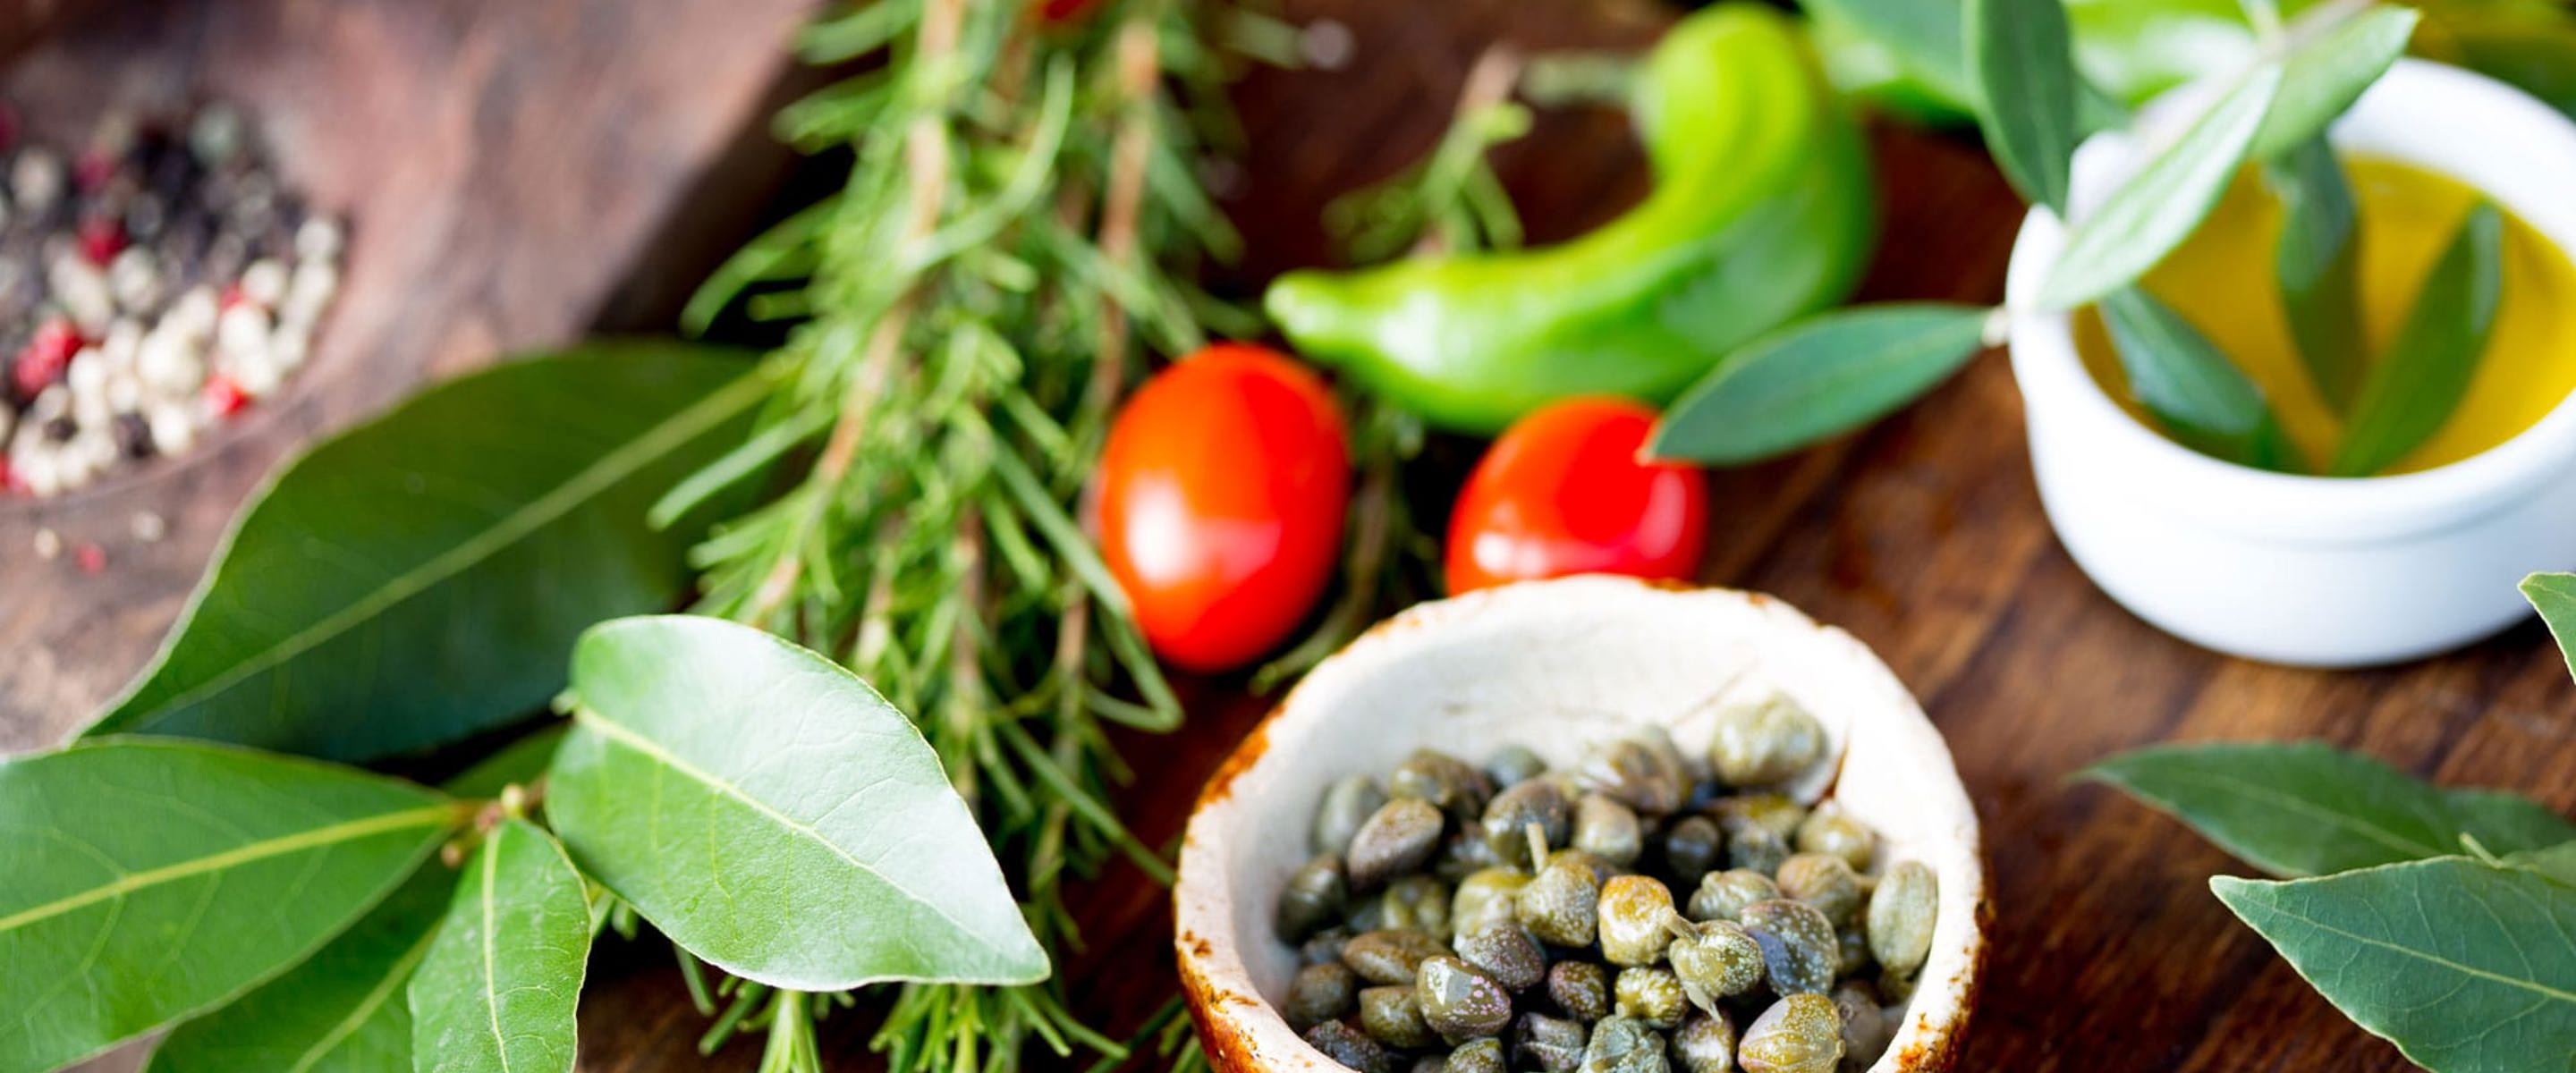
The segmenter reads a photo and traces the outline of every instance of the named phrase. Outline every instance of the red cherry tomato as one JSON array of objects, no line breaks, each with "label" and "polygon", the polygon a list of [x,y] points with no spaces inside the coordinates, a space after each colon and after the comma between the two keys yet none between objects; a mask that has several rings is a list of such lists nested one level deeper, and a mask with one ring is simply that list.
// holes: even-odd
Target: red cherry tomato
[{"label": "red cherry tomato", "polygon": [[1145,638],[1166,661],[1186,669],[1210,673],[1241,666],[1271,650],[1299,626],[1323,592],[1339,558],[1350,476],[1343,420],[1324,382],[1284,354],[1248,345],[1222,344],[1207,348],[1150,379],[1118,415],[1111,427],[1101,464],[1098,507],[1103,557],[1132,604]]},{"label": "red cherry tomato", "polygon": [[1657,416],[1650,408],[1618,398],[1576,398],[1552,404],[1523,416],[1492,444],[1467,481],[1452,516],[1447,545],[1446,574],[1449,591],[1459,593],[1513,581],[1595,572],[1665,579],[1692,578],[1704,546],[1708,512],[1707,491],[1699,472],[1688,466],[1642,461],[1640,456]]}]

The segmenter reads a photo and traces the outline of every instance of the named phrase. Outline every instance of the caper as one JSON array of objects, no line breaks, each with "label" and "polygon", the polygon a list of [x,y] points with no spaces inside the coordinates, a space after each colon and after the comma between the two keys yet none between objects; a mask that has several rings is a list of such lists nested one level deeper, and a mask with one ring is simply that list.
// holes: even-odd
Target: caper
[{"label": "caper", "polygon": [[1393,1073],[1393,1059],[1386,1049],[1358,1029],[1343,1021],[1334,1020],[1319,1023],[1307,1029],[1302,1035],[1304,1041],[1333,1061],[1359,1073]]},{"label": "caper", "polygon": [[1387,926],[1384,919],[1383,904],[1379,899],[1369,898],[1355,900],[1343,920],[1342,927],[1356,934],[1385,929]]},{"label": "caper", "polygon": [[1343,948],[1354,933],[1348,929],[1340,926],[1332,926],[1316,933],[1299,946],[1299,958],[1301,965],[1311,965],[1338,962],[1342,959]]},{"label": "caper", "polygon": [[1709,813],[1718,823],[1722,831],[1731,837],[1753,827],[1767,828],[1785,840],[1792,838],[1807,814],[1807,809],[1785,795],[1770,791],[1732,795],[1718,799],[1709,807]]},{"label": "caper", "polygon": [[1736,1056],[1745,1073],[1833,1073],[1844,1052],[1840,1016],[1833,1000],[1822,994],[1799,993],[1786,996],[1767,1009],[1745,1031]]},{"label": "caper", "polygon": [[1496,795],[1487,805],[1480,825],[1486,844],[1503,863],[1526,867],[1535,866],[1530,856],[1532,843],[1529,831],[1533,824],[1538,828],[1539,840],[1550,846],[1563,845],[1570,838],[1572,807],[1564,789],[1553,779],[1539,778],[1520,783]]},{"label": "caper", "polygon": [[1781,784],[1808,770],[1822,759],[1826,745],[1824,728],[1815,718],[1787,696],[1775,692],[1755,701],[1728,704],[1717,713],[1710,752],[1711,764],[1718,778],[1732,787],[1757,787]]},{"label": "caper", "polygon": [[1396,879],[1388,885],[1381,897],[1384,926],[1391,928],[1408,928],[1440,936],[1450,933],[1450,890],[1437,879],[1427,875],[1413,875]]},{"label": "caper", "polygon": [[1787,840],[1767,827],[1755,826],[1731,835],[1726,849],[1729,868],[1750,870],[1766,874],[1775,873],[1792,853]]},{"label": "caper", "polygon": [[1438,847],[1443,821],[1439,809],[1421,799],[1405,798],[1388,801],[1366,820],[1352,838],[1345,859],[1347,879],[1352,890],[1372,890],[1396,876],[1421,869]]},{"label": "caper", "polygon": [[1668,968],[1658,967],[1630,967],[1620,970],[1614,983],[1614,1007],[1619,1016],[1636,1019],[1658,1029],[1669,1029],[1678,1025],[1689,1004],[1686,992],[1675,973]]},{"label": "caper", "polygon": [[1693,1011],[1687,1015],[1679,1028],[1673,1032],[1670,1041],[1671,1058],[1683,1073],[1732,1073],[1737,1037],[1731,1022],[1722,1014]]},{"label": "caper", "polygon": [[1625,875],[1611,878],[1601,891],[1598,901],[1598,942],[1606,960],[1617,966],[1646,966],[1661,960],[1670,938],[1664,922],[1676,913],[1670,892],[1660,881],[1643,875]]},{"label": "caper", "polygon": [[1453,956],[1437,956],[1422,961],[1416,976],[1416,995],[1423,1016],[1430,1027],[1451,1044],[1498,1034],[1509,1024],[1513,1008],[1510,995],[1500,982]]},{"label": "caper", "polygon": [[1468,1042],[1452,1050],[1446,1058],[1440,1073],[1505,1073],[1507,1069],[1502,1041],[1498,1038],[1488,1038]]},{"label": "caper", "polygon": [[1386,803],[1387,797],[1375,779],[1366,775],[1354,775],[1336,781],[1327,787],[1317,811],[1310,835],[1311,850],[1318,854],[1344,855],[1352,838],[1367,819]]},{"label": "caper", "polygon": [[1634,732],[1631,738],[1655,754],[1663,768],[1683,783],[1686,794],[1693,779],[1692,766],[1682,749],[1663,725],[1647,724]]},{"label": "caper", "polygon": [[1833,804],[1829,803],[1813,811],[1798,829],[1795,845],[1800,853],[1827,854],[1841,858],[1855,870],[1868,869],[1873,855],[1875,836],[1867,827],[1852,819]]},{"label": "caper", "polygon": [[1664,859],[1668,872],[1686,886],[1697,883],[1701,877],[1719,864],[1723,850],[1723,835],[1715,821],[1705,816],[1687,816],[1676,821],[1665,830],[1662,838]]},{"label": "caper", "polygon": [[1758,871],[1739,868],[1706,874],[1689,900],[1688,915],[1696,921],[1736,920],[1745,905],[1781,897],[1781,892],[1771,878]]},{"label": "caper", "polygon": [[1308,966],[1299,970],[1292,979],[1282,1013],[1292,1028],[1302,1032],[1314,1025],[1341,1017],[1351,1010],[1358,985],[1357,975],[1348,966],[1335,962]]},{"label": "caper", "polygon": [[1515,923],[1497,922],[1461,933],[1453,944],[1457,955],[1470,965],[1486,973],[1513,992],[1523,991],[1542,982],[1548,967],[1546,956],[1537,941]]},{"label": "caper", "polygon": [[1573,844],[1575,848],[1602,858],[1617,866],[1626,866],[1634,863],[1642,852],[1642,832],[1637,814],[1625,805],[1603,794],[1585,794],[1577,803],[1573,823]]},{"label": "caper", "polygon": [[1515,897],[1520,923],[1542,941],[1561,946],[1579,947],[1592,945],[1596,932],[1600,882],[1583,855],[1560,853],[1552,856],[1546,865]]},{"label": "caper", "polygon": [[1766,962],[1760,943],[1735,923],[1720,920],[1697,925],[1679,924],[1675,930],[1687,933],[1676,936],[1669,949],[1670,964],[1693,1005],[1715,1014],[1719,1000],[1748,992],[1765,978]]},{"label": "caper", "polygon": [[1492,791],[1490,783],[1482,771],[1454,757],[1429,749],[1418,750],[1391,773],[1387,786],[1391,798],[1422,800],[1463,821],[1473,819],[1482,812]]},{"label": "caper", "polygon": [[1799,853],[1783,862],[1776,875],[1776,883],[1783,896],[1810,904],[1836,924],[1853,920],[1863,904],[1860,877],[1843,858],[1823,853]]},{"label": "caper", "polygon": [[1916,991],[1919,981],[1915,973],[1900,973],[1895,970],[1883,968],[1877,980],[1877,990],[1884,1000],[1892,1004],[1903,1004],[1909,1002]]},{"label": "caper", "polygon": [[1509,745],[1492,752],[1484,762],[1484,772],[1496,788],[1508,788],[1538,777],[1548,771],[1545,762],[1533,751],[1524,746]]},{"label": "caper", "polygon": [[1407,1049],[1427,1047],[1439,1042],[1437,1034],[1431,1029],[1418,1003],[1414,987],[1404,985],[1390,985],[1367,988],[1358,993],[1360,1024],[1370,1037],[1387,1046]]},{"label": "caper", "polygon": [[1889,971],[1907,977],[1919,970],[1929,952],[1937,916],[1937,880],[1931,869],[1916,861],[1902,861],[1894,865],[1880,879],[1867,907],[1866,934],[1872,956]]},{"label": "caper", "polygon": [[1669,1073],[1665,1041],[1647,1024],[1627,1016],[1614,1016],[1603,1019],[1593,1026],[1580,1068],[1581,1073]]},{"label": "caper", "polygon": [[1837,931],[1837,977],[1847,977],[1857,975],[1869,967],[1872,961],[1865,933],[1858,927],[1839,927]]},{"label": "caper", "polygon": [[1831,986],[1839,960],[1837,939],[1831,923],[1810,905],[1786,899],[1776,899],[1748,904],[1740,913],[1739,924],[1762,946],[1767,980],[1774,992],[1783,995],[1808,992],[1821,993]]},{"label": "caper", "polygon": [[1446,1073],[1447,1060],[1445,1055],[1427,1054],[1416,1058],[1407,1073]]},{"label": "caper", "polygon": [[1550,1073],[1571,1073],[1582,1064],[1587,1043],[1588,1031],[1585,1024],[1572,1020],[1532,1013],[1521,1016],[1514,1029],[1514,1049],[1523,1066],[1533,1065]]},{"label": "caper", "polygon": [[1488,923],[1517,923],[1516,896],[1529,881],[1527,874],[1508,868],[1494,867],[1479,871],[1460,882],[1453,893],[1449,915],[1451,929],[1461,934]]},{"label": "caper", "polygon": [[1433,874],[1443,882],[1455,883],[1478,871],[1503,864],[1502,858],[1482,836],[1481,828],[1468,823],[1446,837],[1433,867]]},{"label": "caper", "polygon": [[1281,894],[1274,918],[1275,929],[1282,940],[1296,942],[1334,923],[1343,910],[1347,887],[1341,861],[1336,856],[1324,855],[1312,859],[1291,876]]},{"label": "caper", "polygon": [[1546,979],[1546,992],[1558,1008],[1569,1016],[1587,1022],[1596,1021],[1611,1013],[1610,975],[1602,965],[1588,961],[1563,960],[1550,966]]},{"label": "caper", "polygon": [[1638,812],[1660,815],[1674,811],[1681,805],[1688,790],[1688,775],[1672,764],[1671,759],[1647,743],[1633,739],[1605,744],[1589,753],[1574,773],[1581,788],[1613,797]]},{"label": "caper", "polygon": [[1847,1063],[1865,1068],[1883,1054],[1892,1041],[1894,1033],[1875,992],[1865,984],[1850,982],[1838,987],[1832,996],[1841,1019],[1843,1044]]},{"label": "caper", "polygon": [[1406,930],[1381,930],[1361,934],[1348,941],[1343,948],[1343,961],[1363,979],[1373,984],[1399,984],[1414,981],[1420,964],[1432,957],[1446,955],[1452,952],[1444,943],[1425,933]]}]

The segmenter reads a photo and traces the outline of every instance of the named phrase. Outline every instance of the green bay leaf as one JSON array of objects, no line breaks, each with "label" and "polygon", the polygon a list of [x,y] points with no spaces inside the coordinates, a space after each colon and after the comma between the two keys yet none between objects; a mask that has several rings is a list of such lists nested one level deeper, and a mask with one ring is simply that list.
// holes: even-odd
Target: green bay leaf
[{"label": "green bay leaf", "polygon": [[2503,284],[2503,223],[2500,211],[2483,201],[2475,207],[2425,277],[2409,315],[2364,381],[2349,424],[2329,470],[2334,476],[2357,477],[2377,473],[2398,463],[2447,424],[2466,392],[2491,338],[2500,304]]},{"label": "green bay leaf", "polygon": [[135,1035],[217,1007],[303,961],[398,886],[463,817],[458,806],[418,786],[334,766],[203,743],[110,738],[0,763],[0,976],[0,1073],[31,1073],[74,1061]]},{"label": "green bay leaf", "polygon": [[2504,854],[2544,849],[2576,839],[2576,826],[2528,799],[2482,790],[2448,790],[2432,786],[2372,759],[2313,742],[2292,743],[2222,743],[2157,746],[2122,754],[2086,769],[2077,777],[2111,785],[2178,819],[2228,852],[2275,876],[2300,877],[2463,853],[2462,835],[2474,837],[2490,852]]},{"label": "green bay leaf", "polygon": [[2070,189],[2072,159],[2080,133],[2076,110],[2078,77],[2075,70],[2067,12],[2060,0],[1968,0],[1965,31],[1969,66],[1987,104],[1978,113],[1989,149],[2006,175],[2027,198],[2064,216]]},{"label": "green bay leaf", "polygon": [[426,864],[373,911],[300,965],[219,1010],[180,1026],[155,1049],[144,1073],[236,1073],[245,1069],[283,1073],[412,1073],[412,1020],[404,990],[428,949],[458,879],[454,871],[434,861]]},{"label": "green bay leaf", "polygon": [[2129,287],[2105,296],[2100,307],[2131,394],[2173,438],[2194,450],[2225,461],[2261,469],[2287,471],[2298,468],[2297,455],[2259,387],[2241,372],[2195,325],[2139,288]]},{"label": "green bay leaf", "polygon": [[2576,573],[2532,573],[2520,584],[2520,589],[2547,625],[2572,673],[2576,673]]},{"label": "green bay leaf", "polygon": [[603,345],[505,364],[431,389],[384,417],[319,444],[281,470],[244,510],[151,667],[83,734],[142,733],[210,739],[358,762],[438,745],[521,717],[560,688],[563,662],[580,630],[606,616],[667,608],[685,592],[690,526],[657,530],[644,522],[653,499],[735,441],[766,389],[735,354],[670,344]]},{"label": "green bay leaf", "polygon": [[1675,402],[1658,424],[1648,450],[1656,456],[1716,464],[1748,463],[1799,449],[1886,416],[1938,385],[1982,349],[1983,329],[1991,311],[1973,306],[1931,303],[1856,306],[1793,325],[1737,352]]},{"label": "green bay leaf", "polygon": [[2576,889],[2538,869],[2495,865],[2457,856],[2281,882],[2214,877],[2211,887],[2228,907],[2269,941],[2319,992],[2359,1025],[2397,1045],[2408,1059],[2436,1073],[2511,1073],[2563,1069],[2576,1050]]},{"label": "green bay leaf", "polygon": [[2073,222],[2060,256],[2050,270],[2038,301],[2047,309],[2070,309],[2129,286],[2163,260],[2205,221],[2246,158],[2283,81],[2280,67],[2268,64],[2258,67],[2212,105],[2177,139],[2085,216]]},{"label": "green bay leaf", "polygon": [[1049,968],[974,820],[916,727],[861,680],[819,656],[755,629],[703,617],[651,616],[606,622],[583,636],[573,659],[574,728],[560,746],[548,777],[547,814],[579,865],[689,952],[736,975],[784,988],[822,992],[893,979],[1025,984],[1044,978]]},{"label": "green bay leaf", "polygon": [[561,846],[541,829],[514,817],[494,826],[457,881],[442,924],[408,989],[414,1068],[422,1073],[570,1073],[576,1060],[577,1005],[593,933],[587,887]]}]

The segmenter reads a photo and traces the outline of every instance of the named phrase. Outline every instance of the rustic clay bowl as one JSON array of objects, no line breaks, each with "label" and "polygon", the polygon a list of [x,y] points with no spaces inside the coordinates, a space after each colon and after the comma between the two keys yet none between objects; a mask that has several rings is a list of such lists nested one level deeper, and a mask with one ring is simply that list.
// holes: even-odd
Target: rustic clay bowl
[{"label": "rustic clay bowl", "polygon": [[1297,965],[1295,952],[1271,933],[1277,891],[1305,858],[1309,822],[1329,781],[1353,772],[1385,773],[1417,747],[1432,746],[1473,760],[1510,742],[1527,745],[1553,765],[1572,764],[1587,746],[1651,722],[1666,727],[1688,755],[1704,757],[1714,711],[1727,697],[1778,688],[1824,722],[1837,758],[1790,789],[1805,801],[1831,797],[1881,835],[1880,863],[1910,858],[1928,864],[1939,878],[1939,920],[1920,988],[1905,1007],[1894,1044],[1869,1073],[1949,1070],[1978,984],[1987,914],[1977,820],[1942,739],[1894,675],[1859,641],[1758,593],[1659,587],[1620,578],[1586,577],[1510,586],[1417,607],[1381,625],[1317,667],[1210,780],[1188,824],[1175,894],[1178,965],[1209,1056],[1226,1073],[1332,1071],[1342,1068],[1304,1043],[1276,1011]]}]

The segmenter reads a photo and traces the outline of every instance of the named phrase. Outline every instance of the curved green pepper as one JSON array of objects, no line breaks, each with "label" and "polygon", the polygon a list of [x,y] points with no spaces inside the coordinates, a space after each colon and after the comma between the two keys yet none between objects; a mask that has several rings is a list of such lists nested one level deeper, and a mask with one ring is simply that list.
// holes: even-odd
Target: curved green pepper
[{"label": "curved green pepper", "polygon": [[1692,15],[1671,29],[1640,70],[1631,110],[1657,181],[1652,193],[1628,213],[1580,238],[1545,250],[1421,258],[1351,273],[1295,272],[1274,282],[1264,301],[1269,314],[1303,356],[1344,370],[1380,396],[1445,428],[1492,433],[1532,407],[1572,394],[1620,394],[1660,404],[1707,371],[1722,355],[1763,332],[1848,296],[1865,264],[1875,226],[1875,202],[1864,143],[1855,121],[1826,86],[1794,24],[1767,8],[1731,4]]}]

